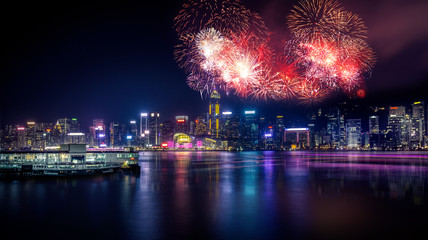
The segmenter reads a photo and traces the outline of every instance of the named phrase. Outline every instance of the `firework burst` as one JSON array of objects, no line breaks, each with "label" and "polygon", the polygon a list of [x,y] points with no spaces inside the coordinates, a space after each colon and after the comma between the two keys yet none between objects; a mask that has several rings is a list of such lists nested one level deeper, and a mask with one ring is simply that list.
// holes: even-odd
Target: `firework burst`
[{"label": "firework burst", "polygon": [[[288,27],[291,32],[291,39],[287,42],[285,55],[275,53],[268,45],[269,37],[268,30],[260,16],[244,7],[239,0],[188,0],[174,20],[174,26],[179,36],[180,44],[176,46],[174,54],[179,66],[188,73],[187,83],[192,89],[200,92],[202,96],[206,96],[214,90],[222,90],[228,94],[232,93],[244,98],[252,98],[258,100],[268,100],[289,101],[296,98],[305,104],[316,104],[337,91],[342,91],[351,96],[365,96],[364,76],[370,75],[376,60],[374,51],[366,43],[367,29],[360,17],[344,9],[338,0],[302,0],[295,5],[286,19]],[[275,61],[276,54],[283,56]]]}]

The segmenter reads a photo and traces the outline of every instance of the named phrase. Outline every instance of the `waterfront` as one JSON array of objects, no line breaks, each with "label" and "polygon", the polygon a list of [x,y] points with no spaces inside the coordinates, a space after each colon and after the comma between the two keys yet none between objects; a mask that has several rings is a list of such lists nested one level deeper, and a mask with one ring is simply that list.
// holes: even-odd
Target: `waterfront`
[{"label": "waterfront", "polygon": [[17,178],[0,180],[0,205],[2,233],[8,239],[17,239],[40,236],[46,239],[175,239],[181,238],[224,239],[316,238],[320,237],[355,238],[375,235],[384,237],[413,236],[428,225],[427,191],[428,181],[428,154],[423,152],[226,152],[140,152],[141,176],[118,173],[104,175],[77,177]]}]

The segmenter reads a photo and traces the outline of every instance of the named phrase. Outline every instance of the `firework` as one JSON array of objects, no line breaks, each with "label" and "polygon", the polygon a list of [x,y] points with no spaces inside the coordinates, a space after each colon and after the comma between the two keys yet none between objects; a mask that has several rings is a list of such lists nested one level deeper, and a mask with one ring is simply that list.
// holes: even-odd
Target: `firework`
[{"label": "firework", "polygon": [[211,0],[190,0],[184,4],[178,15],[174,20],[174,27],[180,36],[185,36],[191,34],[195,34],[204,29],[211,28],[216,29],[226,35],[252,31],[260,35],[266,35],[267,29],[260,16],[256,13],[249,10],[243,6],[239,0],[225,0],[221,1]]},{"label": "firework", "polygon": [[287,23],[291,33],[291,39],[287,42],[285,55],[274,61],[276,54],[268,45],[269,34],[264,22],[258,14],[245,8],[239,0],[188,0],[174,20],[174,26],[179,36],[180,44],[176,46],[174,54],[179,66],[188,73],[187,83],[192,89],[200,92],[201,96],[206,96],[214,90],[222,90],[228,94],[232,93],[244,98],[250,97],[257,100],[268,100],[289,101],[295,98],[306,104],[316,104],[337,91],[342,91],[351,96],[361,97],[365,95],[364,77],[369,75],[375,63],[375,54],[366,42],[367,29],[360,17],[344,9],[338,0],[303,0],[296,4],[287,17]]},{"label": "firework", "polygon": [[336,90],[341,90],[351,95],[363,86],[364,74],[369,73],[373,67],[375,60],[374,52],[365,41],[367,30],[361,18],[357,15],[345,10],[337,0],[306,0],[298,3],[287,17],[287,22],[292,34],[293,39],[288,43],[286,51],[299,67],[301,74],[305,79],[301,83],[298,91],[299,99],[307,99],[307,102],[313,103],[317,99],[321,99]]},{"label": "firework", "polygon": [[331,39],[334,31],[334,21],[337,13],[342,11],[342,8],[340,4],[337,0],[309,0],[305,1],[301,1],[292,9],[290,14],[287,17],[288,26],[294,36],[299,38],[301,40],[318,40]]}]

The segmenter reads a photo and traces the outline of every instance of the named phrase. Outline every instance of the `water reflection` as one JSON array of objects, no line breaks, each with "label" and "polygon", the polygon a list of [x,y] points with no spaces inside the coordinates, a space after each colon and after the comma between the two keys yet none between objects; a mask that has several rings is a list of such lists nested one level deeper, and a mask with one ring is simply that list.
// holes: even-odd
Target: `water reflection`
[{"label": "water reflection", "polygon": [[[51,226],[52,231],[46,238],[53,238],[73,225],[75,232],[63,237],[71,239],[81,236],[129,239],[169,239],[188,238],[211,239],[217,238],[226,239],[246,238],[255,239],[278,238],[306,238],[314,236],[347,236],[375,232],[394,235],[397,231],[412,232],[416,228],[428,224],[425,216],[428,212],[425,188],[428,181],[428,156],[420,152],[402,154],[383,152],[346,152],[342,153],[290,152],[145,152],[140,154],[141,176],[135,176],[119,173],[91,177],[55,178],[4,179],[0,181],[0,198],[2,221],[7,236],[29,237],[36,233],[42,233],[45,226]],[[17,231],[24,226],[31,231]]]}]

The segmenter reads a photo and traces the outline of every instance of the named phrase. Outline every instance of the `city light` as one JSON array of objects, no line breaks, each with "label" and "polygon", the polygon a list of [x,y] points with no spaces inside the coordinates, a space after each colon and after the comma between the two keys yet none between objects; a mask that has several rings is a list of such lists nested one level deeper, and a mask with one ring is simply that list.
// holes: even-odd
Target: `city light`
[{"label": "city light", "polygon": [[310,129],[308,128],[286,128],[285,131],[307,131]]},{"label": "city light", "polygon": [[131,135],[127,135],[126,138],[128,140],[132,140],[132,136]]},{"label": "city light", "polygon": [[141,113],[141,117],[147,117],[148,115],[148,113]]},{"label": "city light", "polygon": [[60,149],[60,146],[49,146],[45,147],[45,150],[53,150]]},{"label": "city light", "polygon": [[178,119],[177,122],[180,123],[184,123],[186,121],[183,119]]},{"label": "city light", "polygon": [[233,113],[229,111],[221,113],[224,115],[231,115]]},{"label": "city light", "polygon": [[253,110],[249,111],[247,111],[243,112],[247,115],[250,114],[255,114],[255,111]]},{"label": "city light", "polygon": [[86,134],[79,132],[75,132],[73,133],[69,133],[66,135],[73,136],[83,136]]},{"label": "city light", "polygon": [[36,123],[33,121],[29,122],[27,122],[27,125],[34,125]]},{"label": "city light", "polygon": [[145,134],[147,135],[150,134],[150,130],[145,130],[144,133]]},{"label": "city light", "polygon": [[267,133],[263,136],[268,137],[272,137],[272,134],[268,133]]},{"label": "city light", "polygon": [[17,129],[18,131],[22,131],[26,129],[23,127],[18,127]]},{"label": "city light", "polygon": [[136,121],[130,121],[130,124],[136,124]]}]

